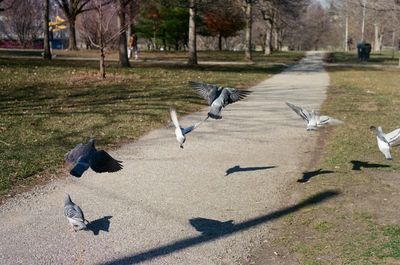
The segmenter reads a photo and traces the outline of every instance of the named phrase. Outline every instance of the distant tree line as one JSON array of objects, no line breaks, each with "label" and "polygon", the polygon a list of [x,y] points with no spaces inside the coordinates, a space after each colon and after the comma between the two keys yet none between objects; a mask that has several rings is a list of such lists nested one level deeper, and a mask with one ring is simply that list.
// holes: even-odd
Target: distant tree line
[{"label": "distant tree line", "polygon": [[197,65],[197,43],[196,38],[201,37],[215,39],[217,44],[216,48],[221,50],[228,46],[229,39],[235,44],[228,47],[239,46],[238,50],[244,50],[244,58],[251,60],[255,44],[261,46],[266,55],[281,48],[285,45],[295,49],[305,47],[298,43],[304,39],[304,31],[307,27],[307,11],[313,0],[0,0],[0,8],[7,9],[1,12],[3,25],[2,32],[8,36],[16,36],[23,47],[28,47],[36,39],[43,36],[48,40],[48,29],[42,21],[47,19],[54,18],[56,12],[67,20],[68,44],[68,50],[78,50],[78,40],[88,48],[97,49],[107,47],[119,49],[121,66],[129,66],[129,61],[127,57],[127,36],[133,32],[139,36],[139,40],[149,49],[167,51],[171,50],[188,52],[188,63]]}]

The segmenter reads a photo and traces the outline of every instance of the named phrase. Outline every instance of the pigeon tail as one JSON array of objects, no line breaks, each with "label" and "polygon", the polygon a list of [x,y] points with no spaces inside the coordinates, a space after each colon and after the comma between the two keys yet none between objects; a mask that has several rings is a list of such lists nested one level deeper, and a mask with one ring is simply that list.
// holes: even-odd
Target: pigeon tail
[{"label": "pigeon tail", "polygon": [[82,170],[82,167],[79,167],[79,163],[77,166],[73,168],[70,172],[71,175],[75,177],[80,178],[86,169]]},{"label": "pigeon tail", "polygon": [[67,204],[72,204],[72,201],[69,194],[66,193],[64,198],[64,202],[65,206]]},{"label": "pigeon tail", "polygon": [[213,119],[222,119],[222,116],[218,114],[214,114],[210,112],[208,113],[208,117],[209,117]]}]

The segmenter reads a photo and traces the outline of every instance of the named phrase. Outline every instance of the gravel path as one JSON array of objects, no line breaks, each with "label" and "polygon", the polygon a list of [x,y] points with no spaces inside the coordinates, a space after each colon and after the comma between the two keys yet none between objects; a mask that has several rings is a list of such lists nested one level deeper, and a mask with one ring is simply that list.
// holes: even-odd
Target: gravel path
[{"label": "gravel path", "polygon": [[[246,255],[268,237],[269,231],[268,223],[286,214],[286,211],[276,212],[280,206],[279,201],[285,194],[285,186],[301,176],[301,168],[316,139],[316,134],[308,132],[299,117],[284,104],[286,100],[308,107],[318,107],[324,98],[329,79],[322,66],[321,53],[308,53],[307,57],[298,64],[252,88],[254,92],[245,100],[229,106],[223,111],[223,120],[209,120],[188,136],[183,151],[178,147],[172,127],[153,131],[139,140],[112,153],[114,157],[124,161],[124,170],[113,174],[94,174],[91,170],[80,179],[68,178],[52,182],[44,188],[11,199],[0,207],[0,264],[131,264],[137,262],[152,264],[235,264],[246,261]],[[65,192],[69,193],[74,201],[82,207],[87,218],[92,222],[91,231],[71,232],[63,213],[63,197]],[[206,110],[185,117],[180,121],[184,126],[205,116]]]}]

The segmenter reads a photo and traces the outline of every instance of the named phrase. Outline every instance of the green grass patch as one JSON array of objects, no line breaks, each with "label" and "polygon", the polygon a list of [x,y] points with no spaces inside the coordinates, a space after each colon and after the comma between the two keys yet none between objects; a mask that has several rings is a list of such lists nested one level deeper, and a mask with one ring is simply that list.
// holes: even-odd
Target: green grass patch
[{"label": "green grass patch", "polygon": [[[302,264],[400,264],[400,216],[398,212],[400,197],[400,183],[398,173],[400,166],[400,151],[398,147],[390,149],[394,160],[387,162],[378,148],[375,136],[369,129],[370,125],[381,126],[386,133],[400,126],[398,115],[400,108],[400,91],[398,87],[400,80],[400,69],[391,67],[385,68],[328,67],[331,83],[327,98],[322,107],[321,112],[344,121],[342,125],[323,129],[318,132],[323,150],[318,150],[316,161],[310,171],[320,168],[335,171],[335,173],[316,176],[309,183],[296,186],[297,192],[301,194],[296,201],[306,198],[316,193],[329,189],[337,189],[341,191],[340,196],[321,205],[315,205],[307,211],[299,211],[282,221],[286,223],[280,227],[286,227],[276,242],[289,248]],[[340,57],[343,53],[336,53],[332,56]]]},{"label": "green grass patch", "polygon": [[399,65],[399,52],[395,51],[394,53],[390,50],[379,52],[372,52],[370,55],[370,59],[366,61],[359,61],[356,51],[348,52],[339,52],[331,53],[327,56],[326,61],[330,63],[360,64],[363,65],[373,64],[394,65]]},{"label": "green grass patch", "polygon": [[[205,106],[203,102],[188,85],[188,80],[193,80],[243,88],[247,88],[283,70],[284,66],[258,65],[236,65],[188,67],[184,65],[176,66],[156,66],[149,64],[138,64],[131,68],[125,69],[120,68],[114,63],[108,63],[106,80],[100,80],[98,76],[98,63],[94,61],[52,61],[21,59],[4,59],[0,60],[0,129],[0,195],[4,195],[12,188],[21,183],[25,184],[39,175],[57,172],[64,163],[62,156],[79,142],[87,141],[90,136],[96,138],[99,147],[115,147],[122,142],[135,140],[147,132],[164,124],[169,120],[169,108],[174,105],[180,114],[186,114],[200,109]],[[292,63],[298,60],[301,54],[290,55]],[[282,54],[278,54],[277,62],[282,58]]]}]

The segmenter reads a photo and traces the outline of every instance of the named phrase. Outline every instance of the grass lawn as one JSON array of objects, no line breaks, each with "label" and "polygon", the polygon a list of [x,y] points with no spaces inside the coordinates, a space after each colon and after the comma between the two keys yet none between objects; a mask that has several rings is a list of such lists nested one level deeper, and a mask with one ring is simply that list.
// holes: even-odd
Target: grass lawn
[{"label": "grass lawn", "polygon": [[386,161],[378,149],[375,136],[368,130],[371,125],[382,126],[384,131],[388,132],[400,126],[398,115],[400,108],[400,91],[398,87],[400,80],[400,70],[395,68],[381,69],[334,67],[327,67],[332,81],[328,93],[328,97],[322,107],[322,112],[345,121],[343,125],[319,130],[319,149],[315,154],[314,163],[305,170],[309,172],[317,170],[332,171],[314,176],[306,183],[294,182],[293,187],[296,194],[290,199],[295,202],[319,192],[330,190],[338,190],[341,194],[333,200],[298,211],[283,219],[279,225],[283,232],[274,240],[274,246],[284,248],[302,264],[400,264],[400,176],[398,172],[400,168],[400,149],[396,147],[392,148],[393,161]]},{"label": "grass lawn", "polygon": [[372,64],[376,64],[391,65],[395,66],[399,65],[399,51],[394,52],[390,50],[386,50],[381,52],[371,52],[369,61],[359,61],[357,55],[357,51],[347,52],[340,52],[330,53],[327,59],[328,62],[333,63],[343,63],[358,64],[365,65]]},{"label": "grass lawn", "polygon": [[[92,137],[96,138],[99,148],[113,148],[126,141],[133,141],[152,129],[165,125],[169,119],[169,106],[175,106],[180,114],[189,113],[200,109],[206,105],[188,86],[188,80],[194,80],[243,88],[247,88],[282,70],[284,66],[250,65],[199,66],[195,67],[179,66],[157,66],[137,63],[134,67],[127,69],[118,68],[116,63],[108,63],[107,78],[104,82],[98,78],[98,62],[78,61],[54,61],[48,62],[38,59],[9,59],[1,58],[0,63],[0,132],[0,195],[21,191],[21,187],[33,185],[52,175],[67,174],[62,168],[64,154],[78,143]],[[296,61],[304,55],[300,53],[279,53],[263,59],[287,63]],[[236,53],[231,57],[236,59]],[[226,52],[225,57],[230,57]]]},{"label": "grass lawn", "polygon": [[[253,61],[256,63],[269,63],[290,64],[297,60],[303,56],[303,52],[298,52],[295,51],[291,52],[276,52],[270,56],[266,56],[261,52],[253,52]],[[244,52],[240,51],[239,52],[225,51],[198,51],[198,59],[201,63],[205,61],[240,62],[244,60]],[[151,62],[155,60],[160,61],[165,61],[170,60],[186,62],[187,60],[187,52],[173,51],[166,52],[148,51],[142,51],[139,55],[140,60]],[[54,59],[65,58],[74,58],[78,57],[83,58],[99,58],[100,55],[98,50],[82,50],[77,51],[59,50],[53,50],[53,53],[58,56]],[[12,50],[0,49],[0,57],[15,56],[21,57],[32,56],[40,57],[43,50]],[[108,51],[106,54],[106,60],[109,59],[118,60],[118,53],[115,51]],[[131,62],[136,63],[135,61],[131,60]]]}]

